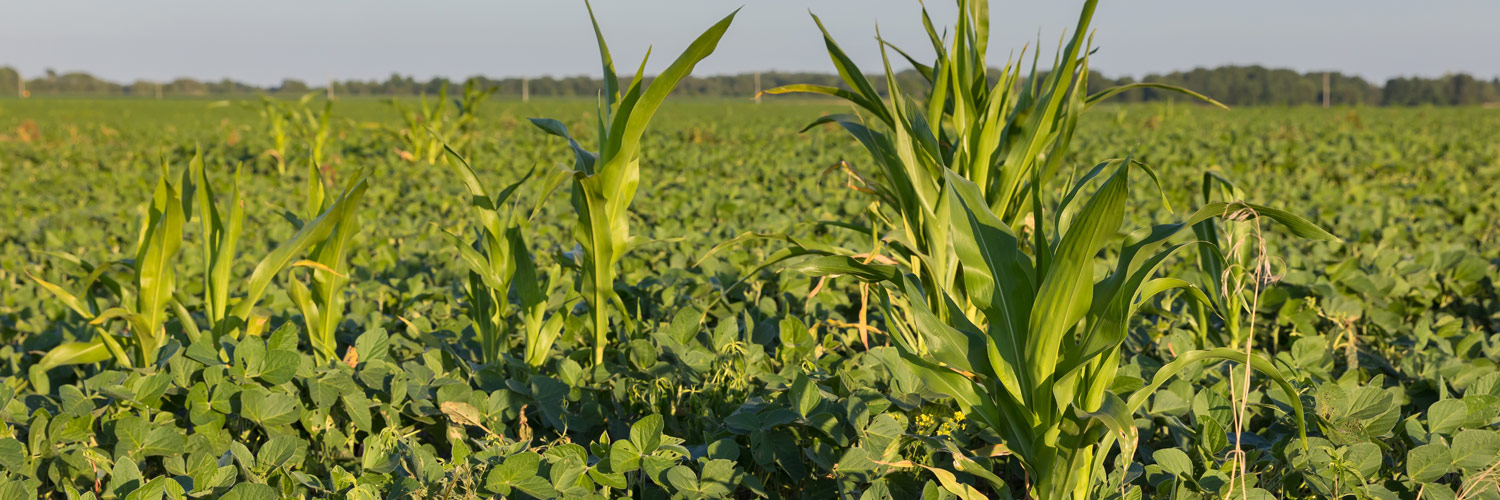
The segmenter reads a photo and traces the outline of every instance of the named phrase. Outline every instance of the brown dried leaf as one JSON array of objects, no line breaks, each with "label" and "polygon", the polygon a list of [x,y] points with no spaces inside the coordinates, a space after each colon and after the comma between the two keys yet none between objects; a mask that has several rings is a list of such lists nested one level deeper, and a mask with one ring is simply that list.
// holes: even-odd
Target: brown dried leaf
[{"label": "brown dried leaf", "polygon": [[461,425],[480,427],[483,428],[479,411],[473,405],[463,402],[448,401],[441,404],[440,409],[450,420]]}]

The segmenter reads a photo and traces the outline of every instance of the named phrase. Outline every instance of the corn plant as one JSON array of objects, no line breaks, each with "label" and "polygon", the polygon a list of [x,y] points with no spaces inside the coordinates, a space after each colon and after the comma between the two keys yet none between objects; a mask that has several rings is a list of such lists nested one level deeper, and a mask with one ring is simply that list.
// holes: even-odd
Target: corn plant
[{"label": "corn plant", "polygon": [[[1218,102],[1182,88],[1158,84],[1131,84],[1087,95],[1089,48],[1085,36],[1097,2],[1086,2],[1074,32],[1045,75],[1037,73],[1035,55],[1029,73],[1023,77],[1022,60],[1008,61],[992,84],[987,59],[989,12],[987,0],[958,0],[959,14],[953,39],[945,45],[924,9],[923,21],[936,54],[933,64],[924,64],[904,51],[880,40],[883,57],[888,46],[909,61],[928,83],[924,103],[904,95],[888,58],[884,56],[885,98],[831,37],[820,19],[814,15],[832,62],[848,88],[800,84],[768,89],[769,94],[804,93],[824,94],[845,99],[865,115],[841,114],[822,116],[806,128],[834,122],[851,134],[867,151],[881,175],[878,179],[855,173],[881,203],[897,212],[898,241],[890,247],[907,261],[924,286],[950,288],[959,279],[958,266],[939,247],[946,244],[948,227],[938,204],[950,171],[978,186],[987,207],[1010,226],[1025,219],[1032,210],[1025,187],[1029,182],[1050,182],[1067,156],[1080,115],[1098,102],[1130,88],[1149,86],[1180,92],[1222,107]],[[930,256],[929,267],[916,267],[918,255]]]},{"label": "corn plant", "polygon": [[[41,285],[95,327],[97,334],[90,342],[66,343],[53,349],[37,364],[44,370],[62,364],[99,362],[112,356],[123,366],[144,366],[154,363],[157,351],[169,339],[164,326],[176,290],[177,278],[172,262],[181,246],[186,207],[178,187],[171,182],[167,163],[163,161],[159,180],[146,207],[134,259],[120,264],[129,269],[134,290],[119,289],[119,305],[101,310],[95,310],[93,297],[88,295],[82,300],[58,286],[33,277]],[[115,334],[100,326],[112,320],[124,320],[127,326],[125,334]],[[84,281],[88,287],[99,277],[92,273]],[[101,272],[111,266],[101,266],[94,271]],[[190,331],[190,336],[196,336],[197,331]]]},{"label": "corn plant", "polygon": [[261,96],[259,112],[268,124],[273,146],[267,153],[277,160],[277,175],[285,175],[289,153],[288,149],[292,139],[301,139],[311,142],[309,152],[311,161],[318,164],[323,164],[323,156],[330,134],[330,120],[333,101],[325,101],[321,111],[314,111],[310,104],[317,94],[309,93],[298,99],[294,105],[266,96]]},{"label": "corn plant", "polygon": [[[1086,2],[1075,32],[1044,77],[1033,68],[1025,79],[1018,63],[1006,64],[997,83],[989,85],[985,54],[988,31],[988,2],[960,0],[955,37],[946,48],[924,11],[924,21],[939,56],[927,67],[898,49],[930,83],[925,105],[905,95],[885,57],[887,99],[880,96],[818,22],[834,65],[851,90],[805,85],[776,88],[771,93],[808,92],[840,96],[871,116],[884,130],[869,127],[864,116],[824,116],[812,124],[838,123],[862,143],[879,169],[883,183],[855,174],[883,205],[895,209],[898,234],[886,240],[901,258],[896,265],[877,265],[845,255],[823,255],[798,266],[813,275],[849,274],[889,286],[881,291],[903,361],[938,392],[955,398],[962,408],[998,434],[1029,471],[1035,499],[1085,498],[1112,440],[1134,436],[1131,414],[1151,391],[1138,391],[1127,403],[1107,391],[1120,362],[1126,323],[1141,302],[1170,289],[1185,289],[1183,296],[1208,302],[1201,290],[1177,278],[1151,278],[1159,264],[1186,243],[1156,250],[1181,230],[1242,205],[1208,204],[1184,223],[1158,226],[1128,236],[1109,275],[1095,282],[1094,261],[1123,225],[1131,159],[1102,163],[1081,177],[1048,217],[1043,212],[1042,189],[1060,170],[1081,112],[1125,87],[1087,95],[1088,41],[1085,36],[1096,2]],[[1158,384],[1184,365],[1210,358],[1247,361],[1284,387],[1303,423],[1295,394],[1268,360],[1229,349],[1188,353],[1159,373]],[[1256,205],[1256,212],[1287,224],[1301,237],[1332,238],[1325,231],[1288,213]],[[1085,186],[1113,166],[1109,178],[1080,208],[1072,205]],[[828,251],[794,245],[769,261]]]},{"label": "corn plant", "polygon": [[[211,328],[215,337],[240,333],[257,326],[258,322],[253,322],[254,308],[267,290],[273,280],[281,271],[294,266],[318,267],[320,271],[328,272],[332,269],[317,260],[297,259],[304,253],[328,239],[340,228],[343,221],[353,216],[356,207],[368,186],[364,176],[358,176],[335,200],[310,220],[301,221],[297,231],[288,239],[282,242],[261,259],[243,282],[244,292],[223,317],[212,323]],[[205,233],[213,234],[223,232],[224,228],[220,227],[211,219],[203,222]],[[219,287],[227,297],[228,279],[223,279]],[[232,250],[236,244],[230,239],[222,246]],[[236,188],[236,199],[230,200],[233,205],[239,205]],[[230,271],[217,271],[223,276],[228,276]],[[315,259],[323,258],[315,255]]]},{"label": "corn plant", "polygon": [[321,111],[316,113],[308,106],[309,96],[305,96],[299,101],[300,106],[300,112],[303,135],[312,143],[310,147],[310,162],[315,165],[325,164],[324,153],[330,134],[330,119],[332,112],[332,101],[325,101]]},{"label": "corn plant", "polygon": [[267,96],[260,96],[260,114],[267,123],[272,142],[272,148],[266,153],[272,156],[277,162],[277,175],[285,175],[286,171],[285,167],[289,132],[289,120],[282,103]]},{"label": "corn plant", "polygon": [[[349,282],[347,254],[360,227],[357,213],[351,210],[336,222],[330,236],[312,246],[309,262],[311,289],[295,276],[288,280],[288,290],[294,302],[302,313],[310,342],[320,364],[337,358],[335,335],[343,317],[346,289]],[[304,215],[309,221],[329,209],[333,201],[326,197],[324,180],[316,163],[309,163],[308,189]]]},{"label": "corn plant", "polygon": [[[327,238],[352,211],[368,184],[362,179],[355,182],[314,219],[303,223],[297,232],[262,258],[243,283],[244,295],[231,299],[233,258],[243,220],[237,180],[230,192],[231,199],[227,213],[219,208],[200,153],[195,156],[178,184],[171,183],[168,166],[163,162],[161,176],[146,209],[134,259],[97,266],[85,266],[91,273],[80,281],[81,293],[73,293],[60,286],[33,276],[33,280],[90,323],[96,334],[90,341],[64,343],[50,351],[37,364],[43,371],[59,365],[96,363],[112,358],[122,367],[145,366],[155,362],[158,350],[170,340],[165,325],[169,313],[176,318],[188,343],[206,339],[179,292],[174,260],[183,243],[183,227],[195,196],[200,204],[203,241],[204,315],[208,320],[209,341],[222,336],[256,332],[264,324],[255,317],[254,307],[279,272],[295,265],[325,267],[314,261],[299,262],[295,257]],[[101,309],[95,284],[103,284],[105,289],[120,300],[116,306]],[[134,288],[124,287],[105,275],[110,269],[125,268]],[[126,323],[125,333],[113,333],[103,326],[116,319]]]},{"label": "corn plant", "polygon": [[219,325],[224,321],[229,311],[229,299],[233,284],[231,280],[235,251],[243,228],[244,212],[239,190],[240,180],[240,169],[236,169],[230,191],[227,213],[219,210],[213,185],[210,181],[200,152],[191,160],[189,168],[193,173],[197,186],[196,193],[199,210],[201,245],[203,269],[203,311],[210,325]]},{"label": "corn plant", "polygon": [[506,204],[512,194],[532,176],[533,170],[495,195],[489,194],[466,159],[450,148],[445,148],[450,158],[449,163],[462,180],[470,197],[470,206],[480,226],[475,241],[466,244],[457,234],[444,233],[469,269],[466,297],[469,305],[467,313],[480,340],[482,361],[489,364],[499,361],[502,353],[510,351],[509,339],[512,335],[510,304],[513,297],[519,306],[517,314],[523,329],[524,347],[522,359],[529,367],[540,367],[548,358],[552,347],[561,333],[565,314],[546,315],[548,299],[556,284],[556,271],[549,276],[539,274],[533,257],[523,236],[525,225],[537,212],[550,193],[564,180],[563,172],[548,179],[542,194],[528,216],[523,217],[514,204]]},{"label": "corn plant", "polygon": [[[1248,225],[1242,224],[1222,225],[1211,219],[1194,224],[1193,231],[1198,239],[1221,244],[1199,249],[1197,262],[1202,284],[1208,291],[1209,303],[1193,305],[1193,317],[1200,347],[1213,346],[1239,346],[1244,343],[1248,334],[1242,326],[1243,315],[1254,313],[1242,285],[1258,278],[1254,276],[1259,272],[1250,252],[1233,250],[1250,242],[1251,236]],[[1243,192],[1226,178],[1214,172],[1206,172],[1203,178],[1201,193],[1204,203],[1212,203],[1216,197],[1225,200],[1243,199]],[[1212,315],[1223,319],[1217,336],[1211,335]],[[1226,254],[1224,248],[1231,250]]]},{"label": "corn plant", "polygon": [[393,97],[390,102],[402,116],[406,127],[394,133],[405,144],[401,155],[409,161],[422,161],[432,165],[442,157],[444,146],[448,145],[462,150],[471,138],[473,128],[480,106],[497,88],[482,88],[477,81],[471,79],[465,83],[462,98],[451,101],[458,111],[457,117],[451,118],[447,114],[448,98],[448,86],[446,82],[441,85],[437,99],[430,103],[425,94],[419,97],[419,105],[417,109],[410,110],[404,107]]},{"label": "corn plant", "polygon": [[[1034,499],[1087,498],[1103,460],[1115,440],[1124,438],[1125,454],[1134,440],[1133,414],[1161,383],[1188,366],[1208,360],[1246,361],[1284,389],[1305,437],[1302,409],[1296,392],[1267,358],[1228,348],[1184,353],[1160,370],[1151,384],[1124,400],[1109,391],[1122,357],[1127,324],[1140,305],[1163,292],[1180,288],[1189,299],[1208,302],[1202,291],[1180,278],[1153,278],[1159,265],[1177,250],[1202,241],[1166,245],[1171,238],[1198,223],[1246,208],[1282,224],[1300,237],[1332,240],[1332,236],[1302,218],[1273,208],[1237,202],[1206,204],[1182,223],[1158,225],[1130,233],[1119,246],[1108,274],[1096,280],[1096,257],[1109,246],[1124,225],[1131,160],[1103,162],[1082,177],[1053,210],[1060,214],[1083,202],[1069,221],[1054,228],[1045,227],[1040,192],[1032,186],[1036,226],[1029,242],[992,211],[981,187],[950,170],[937,203],[951,228],[941,249],[960,266],[960,282],[934,288],[924,287],[905,266],[872,264],[847,256],[823,256],[804,261],[794,268],[816,275],[844,274],[887,285],[880,292],[903,363],[937,392],[955,399],[963,411],[994,431],[1027,469]],[[1095,193],[1079,198],[1087,183],[1112,168],[1112,172]],[[923,255],[919,265],[931,265],[938,257]]]},{"label": "corn plant", "polygon": [[738,11],[727,16],[704,32],[667,68],[655,77],[649,85],[642,85],[645,59],[622,95],[619,89],[619,83],[607,45],[590,6],[589,11],[601,55],[604,86],[597,124],[599,145],[597,151],[586,151],[570,134],[560,121],[549,119],[531,119],[532,123],[548,133],[566,139],[574,154],[571,202],[577,217],[573,236],[582,247],[582,273],[580,287],[589,305],[593,325],[595,365],[603,362],[609,327],[610,307],[624,308],[614,290],[615,267],[630,243],[628,209],[639,183],[641,140],[649,121],[674,87],[691,72],[694,66],[713,52]]}]

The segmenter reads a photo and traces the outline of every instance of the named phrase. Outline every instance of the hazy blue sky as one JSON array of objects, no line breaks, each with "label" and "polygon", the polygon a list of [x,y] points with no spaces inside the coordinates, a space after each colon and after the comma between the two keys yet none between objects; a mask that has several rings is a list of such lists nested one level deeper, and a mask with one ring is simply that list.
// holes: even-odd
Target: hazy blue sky
[{"label": "hazy blue sky", "polygon": [[[440,0],[420,2],[385,0],[303,0],[215,1],[183,0],[20,0],[6,2],[0,20],[0,65],[11,65],[34,77],[47,68],[87,71],[114,80],[227,77],[264,85],[292,76],[317,85],[331,78],[383,79],[394,71],[419,77],[598,75],[594,44],[581,0]],[[1256,2],[1208,0],[1103,0],[1094,21],[1099,50],[1093,66],[1111,75],[1134,75],[1232,63],[1253,63],[1304,70],[1340,69],[1380,82],[1391,76],[1465,71],[1487,79],[1500,76],[1500,0],[1267,0]],[[699,32],[741,4],[745,7],[715,54],[699,66],[698,74],[722,74],[758,70],[831,71],[808,9],[820,15],[844,48],[867,70],[876,70],[879,59],[873,36],[877,21],[885,37],[924,56],[928,53],[916,0],[597,0],[594,4],[619,66],[633,67],[649,43],[657,48],[648,72],[660,70]],[[1007,52],[1041,36],[1049,57],[1061,32],[1073,26],[1081,1],[992,1],[992,64],[1002,64]],[[950,23],[955,8],[950,0],[928,0],[935,22]]]}]

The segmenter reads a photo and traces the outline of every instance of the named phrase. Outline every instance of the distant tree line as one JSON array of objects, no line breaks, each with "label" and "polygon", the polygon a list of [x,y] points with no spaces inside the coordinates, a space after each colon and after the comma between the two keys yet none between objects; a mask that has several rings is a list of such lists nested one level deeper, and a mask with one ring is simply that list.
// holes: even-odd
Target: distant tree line
[{"label": "distant tree line", "polygon": [[[1276,105],[1315,105],[1323,103],[1323,73],[1268,68],[1260,66],[1225,66],[1146,76],[1137,80],[1130,77],[1110,78],[1098,72],[1090,72],[1089,92],[1139,81],[1180,85],[1235,106]],[[1404,106],[1426,105],[1449,106],[1500,103],[1500,78],[1485,80],[1461,73],[1434,77],[1402,77],[1387,80],[1384,85],[1376,85],[1360,77],[1330,72],[1329,100],[1333,105]],[[125,84],[104,80],[82,72],[58,73],[49,69],[44,75],[26,80],[24,89],[34,96],[63,95],[125,96],[231,96],[260,94],[291,95],[327,91],[326,86],[313,86],[299,80],[287,79],[278,85],[263,87],[230,80],[204,81],[182,78],[166,82],[137,81]],[[531,97],[594,97],[601,86],[597,78],[581,77],[500,78],[474,77],[482,86],[494,87],[499,95],[513,97],[522,95],[523,86]],[[446,83],[457,87],[464,82],[438,78],[422,81],[409,76],[394,74],[384,80],[349,80],[332,82],[335,96],[406,96],[437,93]],[[755,73],[734,75],[687,78],[676,90],[678,95],[751,99],[756,92]],[[761,90],[794,83],[842,86],[837,74],[766,72],[759,74]],[[1145,87],[1116,96],[1116,102],[1154,102],[1184,99],[1180,94]],[[17,70],[0,66],[0,97],[16,96],[20,92]],[[899,72],[896,83],[909,93],[925,92],[925,83],[914,70]],[[885,78],[870,77],[879,92],[885,92]]]},{"label": "distant tree line", "polygon": [[[1260,66],[1223,66],[1212,69],[1199,68],[1190,71],[1148,75],[1138,81],[1173,84],[1194,90],[1230,105],[1245,106],[1322,104],[1324,72],[1299,73],[1288,69],[1273,69]],[[1330,71],[1328,97],[1331,104],[1340,106],[1361,105],[1409,106],[1422,105],[1453,106],[1486,104],[1500,102],[1500,77],[1485,81],[1466,74],[1450,74],[1434,78],[1420,77],[1391,78],[1382,87],[1355,76]],[[1163,90],[1147,88],[1128,92],[1117,97],[1119,101],[1140,102],[1183,99],[1182,95]],[[1090,91],[1133,82],[1129,77],[1112,80],[1093,72],[1090,78]]]}]

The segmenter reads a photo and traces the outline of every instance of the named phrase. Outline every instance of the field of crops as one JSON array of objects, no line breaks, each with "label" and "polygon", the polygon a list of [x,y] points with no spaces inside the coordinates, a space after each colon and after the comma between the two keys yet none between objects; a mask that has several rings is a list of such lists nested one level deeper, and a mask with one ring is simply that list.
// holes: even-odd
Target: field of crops
[{"label": "field of crops", "polygon": [[[602,89],[600,101],[498,101],[473,88],[423,101],[0,100],[0,388],[0,498],[1039,498],[1500,498],[1500,113],[1493,109],[1221,108],[1201,104],[1097,106],[1059,78],[987,82],[983,76],[937,81],[951,96],[885,100],[853,78],[836,99],[666,100],[672,68],[645,88]],[[984,63],[983,48],[961,47],[927,76]]]}]

